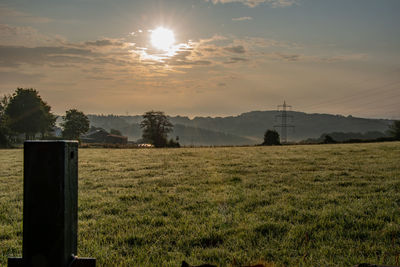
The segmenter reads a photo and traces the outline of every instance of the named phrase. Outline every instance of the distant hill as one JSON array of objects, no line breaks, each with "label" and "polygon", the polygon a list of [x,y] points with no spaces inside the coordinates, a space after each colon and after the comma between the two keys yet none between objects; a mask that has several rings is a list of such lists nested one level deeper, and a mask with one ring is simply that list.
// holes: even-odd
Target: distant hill
[{"label": "distant hill", "polygon": [[[252,111],[235,116],[221,117],[196,117],[192,119],[187,117],[179,116],[169,117],[171,121],[175,126],[174,132],[169,135],[174,138],[179,135],[181,145],[240,145],[261,143],[264,134],[267,129],[272,129],[280,122],[275,117],[280,114],[276,111]],[[294,131],[288,129],[288,140],[293,141],[298,141],[310,138],[319,138],[323,133],[340,132],[366,133],[372,131],[385,132],[393,121],[384,119],[370,119],[347,116],[324,114],[309,114],[301,112],[291,111],[287,113],[293,118],[289,123],[295,126]],[[91,125],[109,130],[112,128],[119,130],[131,140],[136,140],[141,138],[141,130],[139,124],[142,119],[141,115],[131,116],[101,115],[88,115]]]},{"label": "distant hill", "polygon": [[382,138],[386,138],[390,136],[387,136],[384,132],[374,131],[364,133],[340,132],[325,133],[323,134],[318,138],[310,138],[306,140],[303,141],[306,143],[320,143],[324,142],[325,138],[329,135],[334,141],[339,142],[347,142],[351,140],[374,140]]},{"label": "distant hill", "polygon": [[215,131],[210,130],[201,128],[188,126],[180,124],[174,124],[174,129],[170,136],[173,137],[179,136],[179,142],[183,145],[204,146],[233,145],[246,145],[255,144],[254,140],[232,134]]}]

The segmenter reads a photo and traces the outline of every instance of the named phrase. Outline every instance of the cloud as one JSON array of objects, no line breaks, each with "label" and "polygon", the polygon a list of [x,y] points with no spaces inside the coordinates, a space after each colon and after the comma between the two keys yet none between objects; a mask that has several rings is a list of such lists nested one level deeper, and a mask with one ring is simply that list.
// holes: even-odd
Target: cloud
[{"label": "cloud", "polygon": [[43,65],[51,63],[86,63],[90,62],[90,58],[86,57],[94,55],[90,50],[64,47],[37,47],[33,48],[18,46],[0,46],[0,66],[6,67],[18,65],[22,64],[39,65]]},{"label": "cloud", "polygon": [[192,50],[181,50],[183,51],[179,51],[174,55],[170,57],[165,59],[164,62],[166,65],[179,66],[193,66],[210,65],[213,63],[209,60],[202,59],[202,55],[195,54],[198,56],[196,57]]},{"label": "cloud", "polygon": [[231,64],[241,62],[245,62],[249,61],[248,59],[239,57],[231,57],[229,61],[225,62],[227,64]]},{"label": "cloud", "polygon": [[201,49],[208,52],[214,52],[218,50],[215,48],[210,47],[206,47]]},{"label": "cloud", "polygon": [[[243,37],[214,35],[208,38],[182,42],[176,46],[176,51],[166,53],[152,48],[148,41],[147,30],[116,39],[106,37],[78,42],[71,42],[44,35],[30,27],[15,27],[7,25],[0,25],[0,79],[3,83],[2,88],[15,88],[19,86],[35,87],[61,112],[72,104],[86,111],[111,112],[122,112],[131,108],[147,110],[157,106],[167,109],[169,105],[159,106],[168,103],[167,98],[175,97],[182,100],[177,105],[187,105],[189,110],[198,104],[200,106],[207,105],[213,99],[217,102],[225,99],[227,94],[239,100],[246,99],[246,93],[242,88],[254,88],[253,92],[260,94],[251,98],[250,103],[259,97],[261,93],[275,87],[277,91],[281,88],[291,88],[292,80],[303,79],[309,75],[312,79],[329,69],[338,69],[340,62],[354,62],[366,59],[368,55],[345,53],[331,49],[324,50],[283,41],[264,38]],[[287,79],[287,73],[294,73],[296,79]],[[40,41],[41,36],[49,41]],[[148,57],[143,58],[144,52]]]},{"label": "cloud", "polygon": [[239,17],[237,18],[232,18],[232,21],[246,21],[254,19],[251,17]]},{"label": "cloud", "polygon": [[46,45],[51,45],[58,44],[64,40],[58,36],[53,37],[45,35],[40,33],[35,29],[31,27],[27,27],[13,26],[5,24],[0,24],[0,45],[6,45],[23,46],[32,47]]},{"label": "cloud", "polygon": [[214,3],[215,4],[222,3],[220,4],[233,3],[241,3],[252,8],[257,6],[261,4],[269,4],[270,6],[275,8],[280,7],[287,7],[292,6],[298,3],[298,0],[205,0],[205,1]]},{"label": "cloud", "polygon": [[7,22],[14,21],[12,22],[27,23],[48,23],[52,21],[52,19],[44,17],[39,16],[35,16],[31,14],[19,11],[15,9],[4,6],[0,6],[0,21]]},{"label": "cloud", "polygon": [[2,81],[3,85],[9,83],[15,83],[19,84],[26,83],[34,83],[40,81],[45,75],[38,73],[33,74],[29,74],[22,72],[18,72],[12,71],[14,72],[6,71],[0,71],[0,80]]},{"label": "cloud", "polygon": [[203,60],[174,60],[172,59],[167,61],[168,65],[177,66],[199,66],[204,65],[202,66],[211,65],[212,63],[211,61]]},{"label": "cloud", "polygon": [[225,47],[224,50],[234,53],[242,54],[246,52],[243,46],[242,45],[239,45],[235,46]]},{"label": "cloud", "polygon": [[369,56],[365,54],[347,54],[331,56],[318,56],[314,55],[296,54],[292,54],[279,52],[275,52],[273,53],[265,54],[265,57],[271,59],[284,61],[291,62],[308,62],[331,63],[340,62],[359,61],[366,60]]},{"label": "cloud", "polygon": [[322,61],[330,62],[349,61],[362,61],[368,59],[368,55],[366,54],[360,53],[362,54],[350,54],[338,55],[326,58],[323,58]]},{"label": "cloud", "polygon": [[269,48],[273,47],[283,49],[281,48],[288,49],[299,49],[303,48],[303,46],[297,43],[291,43],[283,41],[273,39],[269,39],[258,37],[248,37],[243,39],[240,41],[249,45],[247,46],[256,47],[262,49]]},{"label": "cloud", "polygon": [[[261,63],[270,61],[293,62],[319,62],[327,64],[333,62],[363,59],[364,55],[329,55],[320,56],[304,53],[304,48],[297,44],[262,38],[244,38],[238,39],[234,36],[215,35],[209,38],[189,41],[177,44],[171,51],[164,52],[152,48],[148,41],[147,31],[137,32],[133,35],[113,39],[105,37],[97,40],[87,40],[83,42],[70,42],[50,36],[43,36],[32,27],[15,27],[7,25],[0,25],[0,37],[10,36],[9,41],[5,38],[0,38],[0,69],[7,72],[13,70],[19,73],[26,74],[34,70],[40,73],[46,73],[46,80],[51,80],[53,76],[65,83],[71,80],[90,83],[98,83],[101,88],[118,81],[120,87],[127,86],[133,82],[137,83],[144,79],[167,79],[173,75],[204,75],[208,81],[211,72],[216,77],[222,73],[228,72],[235,76],[244,66],[257,68]],[[33,41],[41,37],[47,38],[45,42]],[[215,80],[212,86],[216,86],[219,81]],[[184,86],[178,78],[179,86]],[[167,82],[172,83],[171,78]],[[28,76],[23,76],[28,80]]]},{"label": "cloud", "polygon": [[276,52],[271,56],[274,57],[277,59],[279,59],[285,61],[294,62],[299,61],[304,58],[303,55],[297,54],[288,54]]},{"label": "cloud", "polygon": [[90,46],[104,47],[109,46],[122,46],[124,45],[123,42],[121,42],[109,39],[102,39],[104,40],[90,41],[85,42],[85,45]]},{"label": "cloud", "polygon": [[100,76],[90,75],[85,77],[87,78],[85,79],[94,80],[99,81],[97,80],[107,81],[114,80],[113,78]]}]

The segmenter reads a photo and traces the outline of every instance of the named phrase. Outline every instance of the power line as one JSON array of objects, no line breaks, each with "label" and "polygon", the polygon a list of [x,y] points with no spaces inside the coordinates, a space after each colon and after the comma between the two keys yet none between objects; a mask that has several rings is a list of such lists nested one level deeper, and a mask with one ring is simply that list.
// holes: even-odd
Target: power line
[{"label": "power line", "polygon": [[373,97],[373,95],[380,94],[383,92],[395,90],[397,88],[389,88],[392,86],[400,83],[400,81],[394,81],[396,82],[392,82],[384,84],[380,86],[375,87],[344,96],[337,98],[320,102],[321,103],[312,104],[307,106],[303,106],[302,109],[308,108],[309,109],[315,109],[319,107],[337,103],[354,102],[354,100],[367,99]]},{"label": "power line", "polygon": [[377,99],[375,99],[371,101],[362,103],[362,106],[353,106],[347,111],[352,113],[354,112],[358,112],[363,110],[368,107],[368,111],[384,110],[385,111],[393,111],[399,113],[400,113],[400,109],[399,104],[394,97],[400,96],[399,94],[395,94],[397,95],[392,96],[393,101],[396,101],[393,103],[383,103]]},{"label": "power line", "polygon": [[[358,91],[358,92],[337,98],[336,98],[318,103],[312,104],[313,105],[302,106],[301,109],[310,108],[315,109],[315,108],[320,106],[324,106],[327,104],[329,104],[337,102],[343,102],[341,101],[345,99],[354,98],[352,97],[359,99],[360,95],[370,94],[368,92],[373,91],[381,89],[385,87],[400,83],[400,81],[398,80],[394,82],[387,83],[383,85],[365,90]],[[343,86],[346,86],[348,90],[349,89],[358,85],[359,86],[366,83],[370,83],[374,80],[376,79],[369,77],[369,78],[353,83],[345,85]],[[389,66],[392,67],[397,67],[393,70],[387,71],[381,74],[390,74],[395,73],[400,71],[400,69],[396,63],[395,65]]]}]

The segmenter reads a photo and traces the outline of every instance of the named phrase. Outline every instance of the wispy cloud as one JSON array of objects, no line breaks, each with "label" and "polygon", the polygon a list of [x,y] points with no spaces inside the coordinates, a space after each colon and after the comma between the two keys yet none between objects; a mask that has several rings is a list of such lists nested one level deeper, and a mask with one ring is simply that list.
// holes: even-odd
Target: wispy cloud
[{"label": "wispy cloud", "polygon": [[232,18],[232,21],[246,21],[254,19],[251,17],[245,16],[247,17],[244,17]]},{"label": "wispy cloud", "polygon": [[225,50],[230,52],[235,53],[242,54],[246,52],[244,47],[241,45],[236,45],[238,46],[234,46],[224,47]]},{"label": "wispy cloud", "polygon": [[[263,92],[264,88],[287,87],[296,86],[287,77],[288,73],[302,79],[309,70],[311,78],[320,75],[319,69],[337,68],[343,62],[358,63],[369,58],[364,54],[351,53],[350,51],[318,50],[300,44],[258,37],[239,38],[232,35],[215,35],[208,38],[182,41],[172,53],[163,53],[151,47],[147,30],[118,38],[87,39],[81,42],[74,42],[44,35],[31,27],[18,27],[0,24],[0,90],[9,90],[18,86],[36,87],[57,108],[59,112],[70,108],[71,103],[84,110],[122,112],[133,106],[138,109],[145,110],[157,107],[168,109],[166,104],[171,97],[181,100],[183,109],[187,102],[187,110],[193,109],[196,103],[200,106],[207,105],[212,98],[217,107],[228,94],[242,101],[244,93],[243,88],[255,88],[254,92]],[[253,98],[248,103],[253,104]]]},{"label": "wispy cloud", "polygon": [[363,61],[369,58],[367,54],[345,54],[330,56],[321,56],[301,54],[294,54],[279,52],[269,53],[264,55],[264,57],[269,59],[290,62],[310,62],[329,63],[342,62],[359,61]]},{"label": "wispy cloud", "polygon": [[165,77],[174,73],[194,73],[205,72],[213,70],[219,73],[233,71],[238,68],[251,66],[256,67],[258,63],[273,61],[279,61],[283,63],[310,62],[318,62],[328,64],[337,62],[363,60],[367,56],[362,54],[348,54],[314,55],[305,53],[303,47],[297,44],[262,38],[246,38],[238,39],[233,36],[215,35],[209,38],[190,41],[176,45],[172,52],[161,52],[151,47],[146,30],[121,38],[104,38],[97,40],[88,40],[84,42],[70,42],[50,36],[43,35],[31,27],[17,27],[6,25],[0,25],[0,71],[21,70],[23,74],[32,67],[36,70],[47,74],[58,71],[73,72],[87,80],[95,81],[98,76],[103,81],[117,81],[122,84],[126,83],[134,77],[142,79],[161,77]]},{"label": "wispy cloud", "polygon": [[331,62],[350,61],[363,61],[368,59],[368,55],[364,53],[357,53],[353,54],[346,54],[338,55],[326,58],[325,61],[327,62]]},{"label": "wispy cloud", "polygon": [[81,64],[84,63],[89,63],[92,59],[88,56],[93,56],[93,54],[90,50],[84,49],[80,49],[64,47],[39,47],[31,48],[19,46],[0,46],[0,66],[5,66],[25,64],[36,65],[46,65],[50,63],[64,63],[62,64],[75,63]]},{"label": "wispy cloud", "polygon": [[215,4],[221,3],[222,4],[231,3],[238,2],[236,3],[241,3],[247,6],[251,7],[255,7],[261,4],[269,4],[270,6],[275,8],[280,7],[287,7],[292,6],[298,3],[298,0],[205,0],[205,1],[214,3]]},{"label": "wispy cloud", "polygon": [[89,41],[85,42],[85,45],[92,46],[103,47],[118,46],[122,46],[125,44],[122,42],[110,39],[101,39],[103,40]]},{"label": "wispy cloud", "polygon": [[6,24],[0,24],[0,45],[11,45],[31,47],[47,45],[54,45],[59,43],[63,41],[63,38],[59,36],[50,36],[43,34],[39,32],[34,28],[27,26],[28,27],[13,26]]},{"label": "wispy cloud", "polygon": [[45,17],[37,16],[24,12],[19,11],[15,9],[2,5],[0,5],[0,22],[5,23],[9,23],[10,21],[14,22],[15,21],[26,23],[48,23],[52,21],[52,19]]},{"label": "wispy cloud", "polygon": [[245,62],[249,61],[248,59],[240,57],[232,57],[228,60],[230,61],[224,62],[227,64],[231,64],[241,62]]},{"label": "wispy cloud", "polygon": [[39,73],[27,73],[23,72],[7,71],[0,71],[0,80],[4,83],[21,83],[21,81],[22,81],[26,83],[34,83],[40,81],[44,76],[43,74]]}]

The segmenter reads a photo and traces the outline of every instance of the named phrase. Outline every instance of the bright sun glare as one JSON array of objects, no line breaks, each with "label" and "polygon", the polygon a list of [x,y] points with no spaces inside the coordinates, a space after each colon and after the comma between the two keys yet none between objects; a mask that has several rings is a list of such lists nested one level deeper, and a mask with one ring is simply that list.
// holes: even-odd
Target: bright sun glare
[{"label": "bright sun glare", "polygon": [[169,51],[174,43],[175,43],[175,39],[173,31],[170,30],[162,27],[157,27],[159,28],[154,29],[151,34],[151,42],[154,47],[161,50],[165,51]]}]

